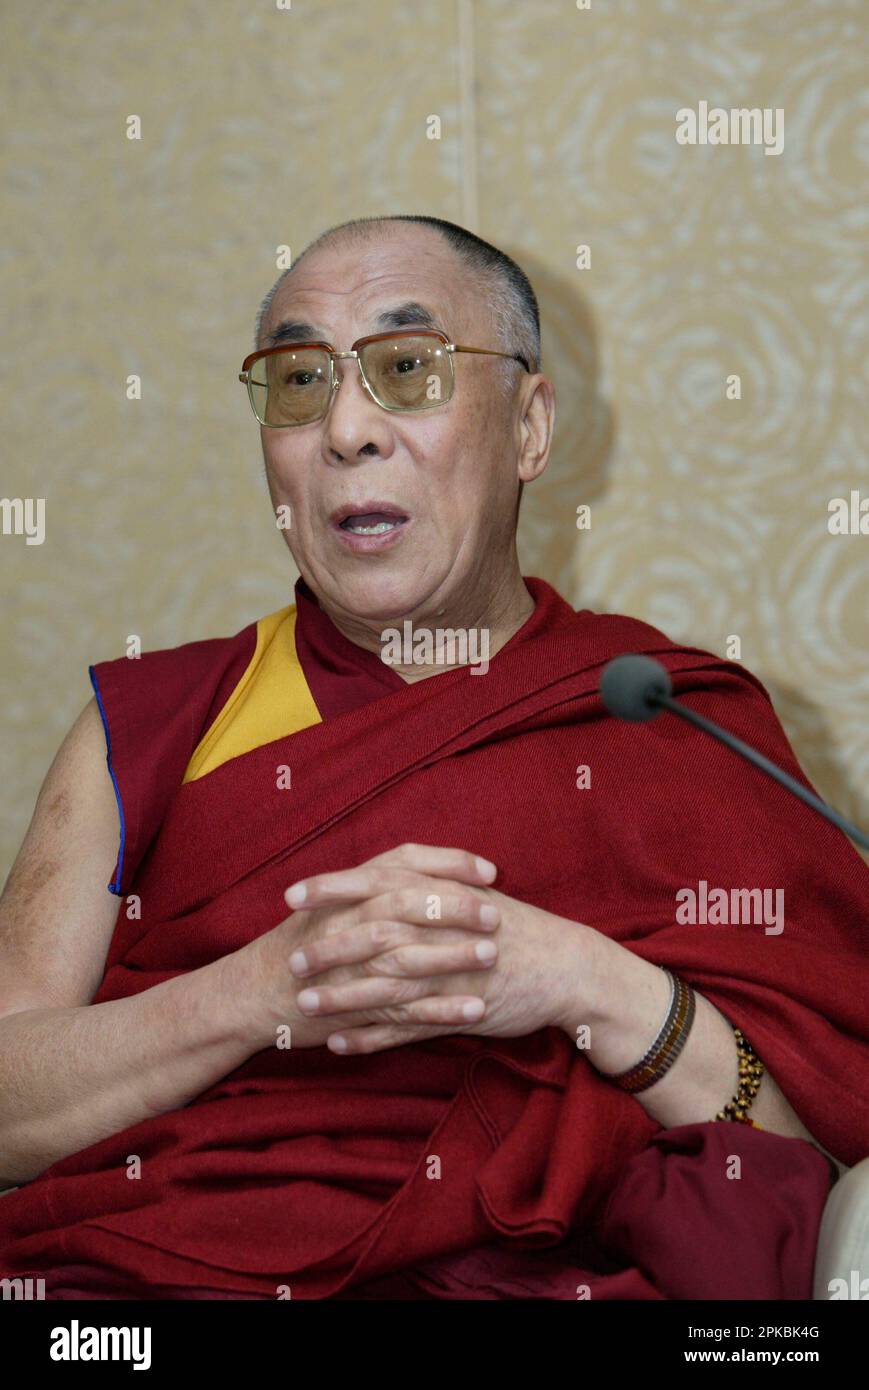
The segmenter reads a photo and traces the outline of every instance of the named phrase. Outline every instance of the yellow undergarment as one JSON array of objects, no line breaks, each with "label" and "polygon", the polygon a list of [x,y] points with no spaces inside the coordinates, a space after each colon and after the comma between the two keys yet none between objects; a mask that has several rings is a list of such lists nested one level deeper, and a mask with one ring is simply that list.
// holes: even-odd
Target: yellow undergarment
[{"label": "yellow undergarment", "polygon": [[185,783],[203,777],[224,763],[256,748],[320,722],[321,716],[315,703],[296,652],[295,640],[296,608],[294,603],[258,620],[255,650],[248,666],[210,729],[194,751],[183,777]]}]

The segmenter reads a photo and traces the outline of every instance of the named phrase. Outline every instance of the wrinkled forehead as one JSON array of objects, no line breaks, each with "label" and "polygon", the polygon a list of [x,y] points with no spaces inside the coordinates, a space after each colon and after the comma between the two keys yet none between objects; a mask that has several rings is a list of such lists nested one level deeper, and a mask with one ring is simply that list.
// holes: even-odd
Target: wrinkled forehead
[{"label": "wrinkled forehead", "polygon": [[467,269],[449,247],[432,246],[427,238],[426,245],[378,244],[366,247],[323,248],[306,257],[286,279],[275,295],[264,329],[265,347],[281,341],[325,339],[337,346],[349,346],[350,340],[363,335],[404,328],[429,328],[442,332],[453,341],[468,341],[468,334],[480,332],[479,316],[485,313]]}]

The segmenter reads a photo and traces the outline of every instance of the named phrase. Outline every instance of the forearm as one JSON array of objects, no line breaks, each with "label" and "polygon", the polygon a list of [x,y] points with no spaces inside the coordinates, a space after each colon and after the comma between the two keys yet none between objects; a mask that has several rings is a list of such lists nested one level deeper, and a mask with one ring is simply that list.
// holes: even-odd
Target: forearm
[{"label": "forearm", "polygon": [[[589,1046],[586,1054],[593,1065],[604,1074],[616,1074],[638,1063],[656,1036],[667,1012],[670,994],[669,981],[663,970],[597,933],[599,950],[596,972],[598,1007],[589,1024]],[[710,1120],[735,1096],[738,1085],[738,1062],[732,1022],[696,989],[696,1013],[687,1041],[673,1065],[658,1082],[635,1095],[638,1102],[664,1127]],[[766,1069],[749,1114],[764,1130],[817,1143],[785,1097],[770,1071]],[[565,1030],[576,1040],[576,1027],[580,1021],[567,1018]]]},{"label": "forearm", "polygon": [[54,1162],[152,1116],[181,1107],[268,1042],[251,1027],[250,1013],[252,956],[245,950],[121,1000],[80,1007],[31,1009],[0,1018],[0,1188],[29,1181]]}]

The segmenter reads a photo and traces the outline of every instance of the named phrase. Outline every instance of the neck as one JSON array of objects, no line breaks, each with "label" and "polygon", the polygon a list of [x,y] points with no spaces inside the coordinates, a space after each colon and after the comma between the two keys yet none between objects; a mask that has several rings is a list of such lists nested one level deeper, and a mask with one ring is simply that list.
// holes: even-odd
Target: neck
[{"label": "neck", "polygon": [[[517,561],[514,572],[482,595],[478,590],[466,596],[457,595],[444,604],[434,603],[412,615],[372,621],[337,612],[318,596],[319,605],[343,635],[355,644],[378,655],[390,654],[389,665],[408,683],[434,676],[458,666],[482,663],[490,660],[515,634],[534,612],[535,603],[521,576]],[[399,635],[387,646],[383,635],[388,628]],[[449,629],[454,639],[439,635]]]}]

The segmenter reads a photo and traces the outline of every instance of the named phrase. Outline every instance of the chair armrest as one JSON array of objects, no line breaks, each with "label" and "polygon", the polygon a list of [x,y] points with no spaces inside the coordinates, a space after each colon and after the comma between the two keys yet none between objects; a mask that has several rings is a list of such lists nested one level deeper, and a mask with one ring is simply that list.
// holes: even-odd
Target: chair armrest
[{"label": "chair armrest", "polygon": [[829,1300],[836,1291],[829,1288],[833,1279],[843,1280],[849,1292],[839,1292],[839,1297],[854,1298],[869,1297],[869,1157],[866,1157],[840,1177],[831,1190],[823,1211],[816,1253],[813,1286],[813,1300]]}]

